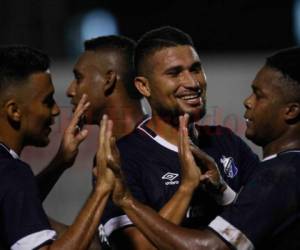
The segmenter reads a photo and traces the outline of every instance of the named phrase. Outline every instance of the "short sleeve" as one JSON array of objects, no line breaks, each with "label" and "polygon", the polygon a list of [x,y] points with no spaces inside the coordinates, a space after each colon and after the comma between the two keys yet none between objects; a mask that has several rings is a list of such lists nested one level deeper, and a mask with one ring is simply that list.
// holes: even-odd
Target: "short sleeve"
[{"label": "short sleeve", "polygon": [[[235,203],[226,208],[221,215],[211,222],[209,226],[227,241],[239,249],[253,249],[253,246],[258,247],[264,239],[268,238],[276,229],[280,225],[289,217],[296,213],[297,205],[296,179],[290,168],[279,166],[272,168],[269,166],[258,170],[247,183],[239,195]],[[239,245],[245,243],[244,248]]]},{"label": "short sleeve", "polygon": [[20,162],[6,168],[9,169],[2,179],[1,189],[1,230],[7,245],[11,247],[14,246],[14,249],[22,249],[23,246],[28,246],[23,249],[31,249],[40,245],[49,240],[54,240],[55,232],[51,229],[41,203],[33,174],[28,166]]}]

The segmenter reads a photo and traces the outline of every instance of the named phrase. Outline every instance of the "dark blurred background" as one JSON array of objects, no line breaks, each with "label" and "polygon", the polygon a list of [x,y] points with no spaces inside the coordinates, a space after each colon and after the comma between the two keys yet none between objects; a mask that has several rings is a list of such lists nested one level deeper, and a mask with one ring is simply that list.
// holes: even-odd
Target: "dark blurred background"
[{"label": "dark blurred background", "polygon": [[191,35],[199,48],[207,51],[240,50],[271,50],[298,44],[300,28],[299,20],[300,6],[299,0],[178,0],[125,1],[119,0],[5,0],[0,0],[0,27],[1,33],[0,44],[15,43],[24,43],[44,50],[54,57],[65,58],[77,55],[81,48],[82,41],[98,35],[116,33],[126,35],[135,39],[148,30],[163,25],[172,25],[182,29]]}]

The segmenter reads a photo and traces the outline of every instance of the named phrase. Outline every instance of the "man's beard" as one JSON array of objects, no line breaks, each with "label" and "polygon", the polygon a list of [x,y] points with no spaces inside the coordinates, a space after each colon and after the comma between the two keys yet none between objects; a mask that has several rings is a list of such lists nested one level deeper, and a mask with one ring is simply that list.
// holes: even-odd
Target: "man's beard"
[{"label": "man's beard", "polygon": [[[178,107],[170,109],[170,108],[161,107],[155,110],[157,114],[161,119],[175,127],[178,127],[179,125],[179,116],[183,115],[186,113],[183,111]],[[185,112],[189,114],[189,123],[198,121],[204,117],[206,113],[206,102],[204,102],[202,107],[200,111],[197,113],[191,113]]]}]

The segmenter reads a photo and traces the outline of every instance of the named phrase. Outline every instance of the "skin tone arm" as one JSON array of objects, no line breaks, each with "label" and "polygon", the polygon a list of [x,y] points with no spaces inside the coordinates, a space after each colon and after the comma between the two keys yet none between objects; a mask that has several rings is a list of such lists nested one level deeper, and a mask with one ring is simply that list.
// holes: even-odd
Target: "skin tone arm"
[{"label": "skin tone arm", "polygon": [[158,249],[175,250],[173,249],[187,250],[194,249],[225,250],[229,250],[225,243],[215,234],[208,230],[200,230],[186,229],[172,223],[159,216],[154,210],[149,207],[144,205],[137,201],[132,196],[126,196],[128,197],[118,204],[122,208],[137,227],[152,243]]},{"label": "skin tone arm", "polygon": [[[55,220],[51,218],[48,218],[49,221],[52,228],[56,231],[57,234],[57,238],[60,238],[65,232],[65,231],[70,227],[66,225]],[[101,250],[101,247],[99,237],[97,234],[95,234],[88,248],[88,250]],[[0,249],[1,250],[1,247]]]},{"label": "skin tone arm", "polygon": [[[160,210],[159,214],[166,219],[175,224],[179,224],[185,216],[188,206],[192,198],[193,192],[198,186],[202,176],[201,170],[197,166],[195,162],[192,154],[189,155],[185,154],[185,146],[189,146],[189,144],[185,145],[182,140],[184,138],[181,136],[182,130],[179,130],[179,157],[181,165],[181,183],[177,191],[165,206]],[[187,126],[188,120],[188,116],[184,120],[182,116],[179,121],[181,126]],[[184,163],[189,161],[189,165]]]},{"label": "skin tone arm", "polygon": [[[197,167],[195,163],[192,155],[188,155],[184,154],[183,147],[183,143],[180,141],[179,152],[180,159],[182,165],[181,178],[181,183],[177,191],[169,202],[158,212],[160,216],[173,223],[178,224],[181,222],[185,215],[189,204],[192,198],[193,192],[198,185],[201,178],[201,173],[200,168]],[[112,238],[112,244],[118,249],[123,249],[124,244],[130,245],[130,249],[156,249],[144,236],[136,227],[132,226],[124,229],[120,232],[115,233]],[[181,119],[180,122],[187,126],[188,118],[187,116],[186,119]],[[185,167],[189,165],[182,164],[182,163],[188,160],[193,167]],[[178,137],[181,141],[182,136]]]},{"label": "skin tone arm", "polygon": [[[214,233],[208,230],[195,230],[182,228],[167,220],[161,216],[148,206],[142,204],[133,198],[129,191],[125,186],[120,168],[120,164],[118,152],[116,146],[112,143],[110,143],[112,155],[107,155],[107,160],[116,177],[116,181],[113,193],[113,199],[115,203],[123,209],[136,226],[156,248],[161,249],[210,249],[227,250],[229,249],[223,241]],[[188,141],[188,134],[186,126],[188,117],[185,116],[180,118],[180,155],[183,168],[198,168],[195,163]],[[212,172],[208,172],[207,176],[202,176],[201,179],[211,178]],[[210,158],[203,158],[204,161],[208,161]],[[176,193],[172,198],[176,197]]]},{"label": "skin tone arm", "polygon": [[77,124],[80,118],[84,113],[90,104],[87,101],[87,95],[83,95],[74,113],[71,121],[69,125],[66,129],[63,136],[59,149],[57,153],[53,159],[46,168],[41,171],[36,177],[37,184],[40,191],[40,195],[42,202],[46,198],[49,193],[59,178],[66,169],[72,166],[78,153],[78,148],[81,142],[87,137],[88,133],[86,129],[79,130]]},{"label": "skin tone arm", "polygon": [[102,124],[99,134],[99,145],[96,157],[98,162],[97,167],[98,176],[94,190],[88,199],[83,208],[75,220],[75,222],[63,233],[61,237],[56,240],[51,244],[40,248],[41,250],[58,249],[82,250],[88,248],[95,233],[108,198],[113,188],[114,184],[115,178],[111,170],[107,166],[106,156],[110,150],[103,143],[111,137],[111,133],[104,133],[107,131],[112,131],[112,122],[107,122],[107,116],[104,116],[101,122]]}]

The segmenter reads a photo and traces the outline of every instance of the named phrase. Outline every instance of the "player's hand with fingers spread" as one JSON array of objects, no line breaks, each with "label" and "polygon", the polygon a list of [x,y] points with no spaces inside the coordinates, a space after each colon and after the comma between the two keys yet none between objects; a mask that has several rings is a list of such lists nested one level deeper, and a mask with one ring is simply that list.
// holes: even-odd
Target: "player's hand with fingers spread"
[{"label": "player's hand with fingers spread", "polygon": [[181,166],[181,186],[185,186],[190,188],[193,190],[199,185],[200,179],[202,174],[200,169],[197,165],[195,161],[189,145],[189,139],[187,126],[189,117],[188,114],[183,115],[185,116],[180,116],[179,119],[179,155]]},{"label": "player's hand with fingers spread", "polygon": [[63,136],[60,147],[59,149],[56,157],[59,157],[63,162],[65,167],[67,168],[71,166],[72,166],[78,153],[78,148],[81,142],[87,137],[88,133],[87,129],[81,129],[78,128],[78,124],[80,120],[84,115],[84,113],[88,108],[90,104],[87,100],[87,95],[85,94],[84,93],[78,104],[73,114],[71,121],[69,125],[66,129]]}]

